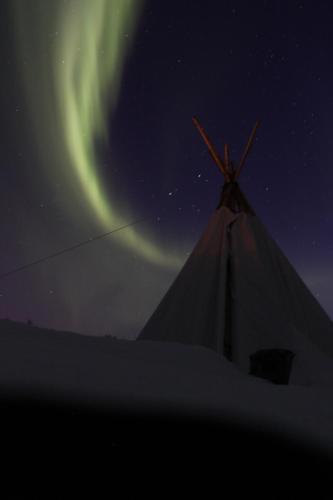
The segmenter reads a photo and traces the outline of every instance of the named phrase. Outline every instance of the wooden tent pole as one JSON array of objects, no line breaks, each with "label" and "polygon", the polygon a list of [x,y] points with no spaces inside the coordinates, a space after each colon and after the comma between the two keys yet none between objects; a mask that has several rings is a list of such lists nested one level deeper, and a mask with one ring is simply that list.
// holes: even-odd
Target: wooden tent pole
[{"label": "wooden tent pole", "polygon": [[260,123],[258,120],[257,120],[254,126],[248,141],[245,148],[235,175],[235,181],[239,176],[242,168],[248,155],[253,143],[257,129]]},{"label": "wooden tent pole", "polygon": [[230,161],[229,148],[228,144],[225,144],[224,147],[224,161],[226,169],[228,172],[232,173],[232,168],[230,164]]},{"label": "wooden tent pole", "polygon": [[213,159],[225,177],[228,182],[230,181],[230,177],[224,164],[220,157],[216,151],[205,131],[195,116],[194,118],[193,116],[192,120],[208,148],[209,151]]}]

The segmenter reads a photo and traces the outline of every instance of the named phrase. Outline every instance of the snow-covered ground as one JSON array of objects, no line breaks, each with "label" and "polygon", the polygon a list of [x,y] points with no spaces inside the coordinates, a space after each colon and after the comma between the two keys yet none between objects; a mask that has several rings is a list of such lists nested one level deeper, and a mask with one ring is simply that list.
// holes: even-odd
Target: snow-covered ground
[{"label": "snow-covered ground", "polygon": [[0,320],[0,383],[3,394],[22,392],[93,404],[101,408],[116,404],[131,409],[146,411],[156,408],[163,411],[179,411],[195,415],[234,420],[241,424],[273,431],[312,444],[333,454],[333,388],[330,383],[305,386],[289,385],[274,385],[267,381],[240,372],[233,364],[206,348],[166,342],[146,341],[135,342],[103,337],[89,337],[67,332],[58,332],[36,328],[6,320]]}]

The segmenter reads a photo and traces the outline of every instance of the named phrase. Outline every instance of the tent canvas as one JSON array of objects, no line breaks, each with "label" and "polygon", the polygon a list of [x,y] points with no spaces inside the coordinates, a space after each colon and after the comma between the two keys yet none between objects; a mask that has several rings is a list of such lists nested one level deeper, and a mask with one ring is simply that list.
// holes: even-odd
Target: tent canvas
[{"label": "tent canvas", "polygon": [[291,382],[306,384],[331,378],[333,351],[333,323],[269,234],[247,201],[238,184],[237,179],[252,144],[258,123],[254,128],[238,167],[234,168],[229,161],[227,145],[223,162],[199,122],[194,120],[214,159],[224,176],[225,180],[219,205],[211,217],[200,239],[174,282],[138,337],[139,340],[159,340],[206,346],[226,357],[248,374],[250,355],[261,349],[278,348],[289,349],[296,353]]}]

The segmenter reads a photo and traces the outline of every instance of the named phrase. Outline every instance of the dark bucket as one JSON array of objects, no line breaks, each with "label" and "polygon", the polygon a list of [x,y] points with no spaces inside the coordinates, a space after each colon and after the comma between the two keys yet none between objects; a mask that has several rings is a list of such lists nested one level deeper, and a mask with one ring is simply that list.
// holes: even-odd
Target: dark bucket
[{"label": "dark bucket", "polygon": [[288,384],[292,366],[293,359],[295,355],[293,352],[285,349],[263,349],[265,350],[260,350],[250,355],[250,375],[266,379],[276,384]]}]

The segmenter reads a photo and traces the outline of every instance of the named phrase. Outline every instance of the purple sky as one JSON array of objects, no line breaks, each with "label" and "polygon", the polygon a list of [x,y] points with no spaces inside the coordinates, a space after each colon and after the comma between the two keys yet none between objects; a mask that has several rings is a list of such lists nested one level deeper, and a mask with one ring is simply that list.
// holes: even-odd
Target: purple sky
[{"label": "purple sky", "polygon": [[[198,116],[216,145],[222,152],[224,142],[230,143],[233,160],[238,161],[254,122],[259,117],[261,124],[254,146],[240,179],[241,186],[257,213],[294,266],[329,314],[333,317],[332,287],[333,283],[333,184],[331,122],[333,114],[333,32],[331,28],[331,3],[324,1],[287,2],[273,1],[236,2],[171,0],[160,2],[147,0],[127,61],[116,111],[109,123],[109,137],[114,163],[110,164],[107,150],[101,153],[102,179],[116,187],[118,198],[131,207],[133,218],[148,217],[142,228],[162,246],[170,246],[185,256],[198,238],[218,201],[222,179],[191,121],[192,114]],[[0,316],[23,320],[31,319],[46,326],[97,334],[110,333],[118,336],[135,337],[177,273],[142,261],[134,252],[123,252],[109,240],[91,245],[71,255],[0,281]],[[0,6],[2,75],[1,90],[1,129],[2,137],[0,174],[2,235],[0,246],[2,273],[81,241],[102,231],[89,222],[82,231],[54,195],[54,187],[41,175],[33,145],[27,133],[29,126],[22,90],[21,69],[15,56],[13,26],[6,3]]]}]

